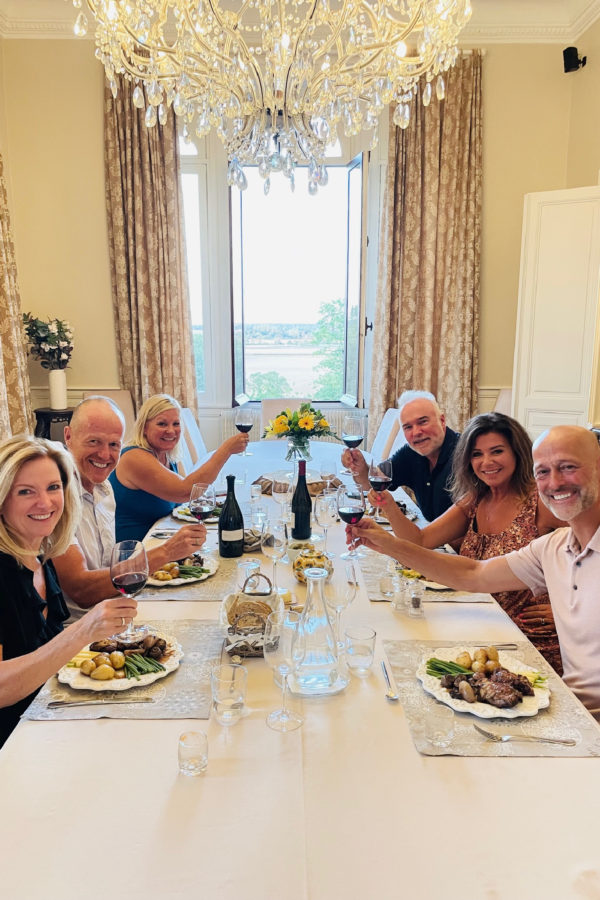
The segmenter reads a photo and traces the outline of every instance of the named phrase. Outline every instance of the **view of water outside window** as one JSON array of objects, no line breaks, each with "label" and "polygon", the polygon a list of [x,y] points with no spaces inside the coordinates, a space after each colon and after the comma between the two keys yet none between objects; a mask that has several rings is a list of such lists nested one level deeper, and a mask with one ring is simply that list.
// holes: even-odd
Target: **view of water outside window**
[{"label": "view of water outside window", "polygon": [[[264,196],[264,183],[256,168],[245,168],[249,187],[244,193],[232,192],[232,258],[234,317],[235,394],[244,393],[254,400],[271,397],[306,396],[316,400],[337,400],[346,392],[356,393],[358,350],[358,316],[360,260],[360,214],[349,217],[350,200],[360,208],[360,177],[353,179],[350,190],[348,168],[328,166],[329,184],[314,197],[307,193],[304,173],[299,173],[296,191],[292,193],[286,178],[274,174],[268,196]],[[358,234],[349,237],[349,220]]]}]

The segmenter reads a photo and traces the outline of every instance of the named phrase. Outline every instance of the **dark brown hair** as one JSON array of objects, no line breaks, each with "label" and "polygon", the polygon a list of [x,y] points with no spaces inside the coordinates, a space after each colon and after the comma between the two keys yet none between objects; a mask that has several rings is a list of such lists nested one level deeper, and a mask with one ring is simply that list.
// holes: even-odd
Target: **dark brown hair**
[{"label": "dark brown hair", "polygon": [[471,497],[475,502],[479,502],[489,490],[488,486],[475,475],[471,462],[472,453],[476,441],[480,436],[492,433],[497,433],[506,439],[514,454],[516,462],[515,469],[511,481],[511,488],[520,496],[525,497],[535,485],[531,450],[532,443],[527,433],[521,424],[512,418],[496,411],[475,416],[467,424],[457,443],[453,458],[451,485],[452,498],[455,502],[464,497]]}]

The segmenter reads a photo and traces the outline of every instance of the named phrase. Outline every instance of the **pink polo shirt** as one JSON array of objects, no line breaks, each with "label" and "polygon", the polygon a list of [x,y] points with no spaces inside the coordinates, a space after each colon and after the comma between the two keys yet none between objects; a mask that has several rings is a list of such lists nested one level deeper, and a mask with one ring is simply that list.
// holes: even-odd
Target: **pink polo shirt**
[{"label": "pink polo shirt", "polygon": [[600,527],[582,551],[570,527],[560,529],[534,540],[531,544],[504,557],[515,575],[531,589],[534,596],[546,590],[550,596],[564,667],[564,680],[591,714],[600,718]]}]

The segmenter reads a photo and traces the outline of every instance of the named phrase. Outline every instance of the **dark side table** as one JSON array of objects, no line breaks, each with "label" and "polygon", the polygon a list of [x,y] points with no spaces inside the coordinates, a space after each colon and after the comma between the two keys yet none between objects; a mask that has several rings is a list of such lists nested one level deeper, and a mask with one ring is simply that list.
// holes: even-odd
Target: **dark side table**
[{"label": "dark side table", "polygon": [[52,437],[52,425],[64,425],[69,424],[74,411],[73,407],[62,410],[58,410],[47,407],[45,408],[38,408],[34,410],[36,418],[35,436],[50,439],[63,441],[63,431],[61,426],[60,433],[57,437]]}]

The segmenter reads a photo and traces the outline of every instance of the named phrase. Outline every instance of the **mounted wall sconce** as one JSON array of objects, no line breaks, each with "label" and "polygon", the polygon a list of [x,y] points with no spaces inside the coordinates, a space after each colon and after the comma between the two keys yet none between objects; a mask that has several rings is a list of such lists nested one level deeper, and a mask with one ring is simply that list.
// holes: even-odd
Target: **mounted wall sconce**
[{"label": "mounted wall sconce", "polygon": [[576,47],[568,47],[563,50],[564,72],[567,73],[576,71],[586,65],[587,57],[585,56],[580,58]]}]

